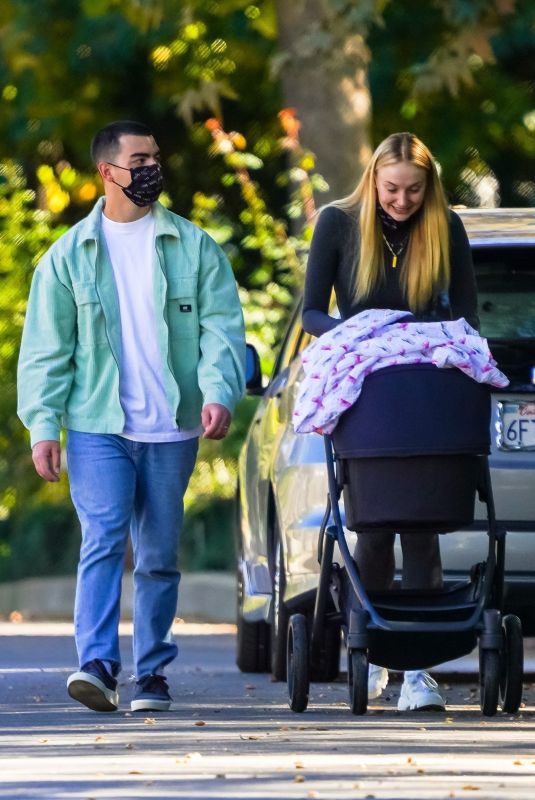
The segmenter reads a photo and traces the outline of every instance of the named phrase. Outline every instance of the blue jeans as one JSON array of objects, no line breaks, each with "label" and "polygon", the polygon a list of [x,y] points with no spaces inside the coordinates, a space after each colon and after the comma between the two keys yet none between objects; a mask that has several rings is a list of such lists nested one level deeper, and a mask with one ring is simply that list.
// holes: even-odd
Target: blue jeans
[{"label": "blue jeans", "polygon": [[135,674],[138,679],[155,672],[176,658],[177,649],[170,632],[176,612],[180,573],[177,568],[179,536],[183,517],[183,497],[194,466],[198,447],[198,439],[166,443],[138,443],[119,436],[68,431],[67,454],[71,496],[81,524],[82,538],[75,603],[75,636],[80,666],[95,658],[111,661],[118,671],[121,664],[118,631],[120,608],[121,581],[129,532],[132,538],[134,562],[133,647]]}]

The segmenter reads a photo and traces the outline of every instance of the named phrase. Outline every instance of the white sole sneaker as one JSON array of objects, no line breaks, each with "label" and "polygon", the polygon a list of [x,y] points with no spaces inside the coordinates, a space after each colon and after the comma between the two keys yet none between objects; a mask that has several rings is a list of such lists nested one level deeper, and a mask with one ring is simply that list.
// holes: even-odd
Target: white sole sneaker
[{"label": "white sole sneaker", "polygon": [[368,699],[375,699],[379,698],[386,687],[389,680],[388,669],[373,664],[369,664],[368,675]]},{"label": "white sole sneaker", "polygon": [[95,711],[108,712],[117,710],[119,703],[119,696],[118,692],[110,689],[94,675],[84,672],[75,672],[67,679],[67,688],[70,696],[90,709]]},{"label": "white sole sneaker", "polygon": [[140,699],[131,701],[131,709],[133,712],[140,711],[166,711],[170,709],[171,701],[152,699]]},{"label": "white sole sneaker", "polygon": [[445,712],[445,702],[438,690],[438,685],[435,680],[424,671],[406,672],[397,707],[399,711],[426,711]]}]

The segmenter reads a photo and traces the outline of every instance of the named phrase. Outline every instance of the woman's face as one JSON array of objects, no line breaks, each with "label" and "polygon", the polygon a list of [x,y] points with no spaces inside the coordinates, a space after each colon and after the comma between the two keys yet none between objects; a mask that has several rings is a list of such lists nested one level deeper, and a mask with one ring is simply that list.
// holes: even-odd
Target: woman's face
[{"label": "woman's face", "polygon": [[378,200],[382,208],[398,222],[405,221],[421,207],[424,199],[427,177],[425,169],[408,162],[402,161],[396,163],[378,167],[376,171],[376,185]]}]

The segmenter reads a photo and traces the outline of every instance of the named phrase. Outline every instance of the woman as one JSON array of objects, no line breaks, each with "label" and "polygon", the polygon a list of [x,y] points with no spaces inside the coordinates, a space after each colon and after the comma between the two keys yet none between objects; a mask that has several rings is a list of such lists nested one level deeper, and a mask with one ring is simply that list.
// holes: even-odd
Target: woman
[{"label": "woman", "polygon": [[[335,327],[339,321],[328,314],[333,287],[342,320],[370,308],[408,310],[419,320],[465,318],[473,327],[478,328],[476,287],[469,243],[460,218],[448,208],[436,166],[428,148],[412,133],[395,133],[383,141],[375,151],[357,187],[350,196],[332,203],[321,211],[314,233],[307,267],[303,311],[303,328],[316,337]],[[438,536],[404,532],[400,537],[403,556],[402,587],[422,590],[442,587],[442,572]],[[364,585],[370,590],[382,590],[391,587],[394,577],[394,533],[359,534],[355,556]],[[399,710],[433,709],[444,710],[445,704],[435,681],[423,670],[406,672],[398,705]],[[369,698],[378,697],[388,682],[387,669],[370,664],[369,679]]]}]

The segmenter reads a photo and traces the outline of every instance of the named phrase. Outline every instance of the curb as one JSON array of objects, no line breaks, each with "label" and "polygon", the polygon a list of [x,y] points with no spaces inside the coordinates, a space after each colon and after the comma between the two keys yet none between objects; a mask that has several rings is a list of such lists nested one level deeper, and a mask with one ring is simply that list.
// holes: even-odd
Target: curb
[{"label": "curb", "polygon": [[[24,579],[16,582],[0,584],[0,617],[7,618],[15,611],[21,614],[23,619],[32,620],[71,620],[73,615],[76,580],[74,576]],[[234,573],[205,572],[182,574],[180,584],[177,616],[186,621],[221,623],[234,623],[236,619],[236,579]],[[132,620],[132,573],[127,573],[123,576],[121,606],[121,620]]]}]

